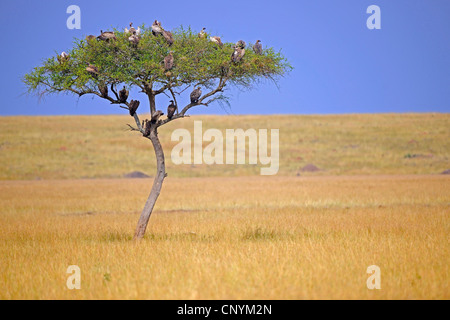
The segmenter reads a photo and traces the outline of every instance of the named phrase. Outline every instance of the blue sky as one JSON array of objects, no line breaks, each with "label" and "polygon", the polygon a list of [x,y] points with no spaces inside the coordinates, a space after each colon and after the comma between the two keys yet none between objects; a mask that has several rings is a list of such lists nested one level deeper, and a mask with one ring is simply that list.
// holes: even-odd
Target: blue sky
[{"label": "blue sky", "polygon": [[[203,27],[227,41],[234,42],[240,39],[251,42],[261,38],[263,45],[280,49],[295,69],[279,82],[278,88],[271,83],[265,83],[250,91],[229,90],[231,107],[224,109],[218,104],[194,109],[192,114],[320,114],[406,112],[450,112],[450,0],[370,0],[260,1],[231,0],[219,2],[198,0],[194,1],[98,1],[2,0],[0,4],[1,42],[1,66],[2,74],[0,88],[3,102],[0,108],[0,115],[118,114],[125,112],[101,99],[85,96],[80,99],[71,95],[48,96],[43,100],[27,93],[20,78],[47,57],[70,48],[74,37],[78,38],[114,27],[123,28],[130,22],[149,25],[157,18],[167,30],[183,25],[199,30]],[[67,7],[74,4],[81,8],[81,30],[70,30],[66,27]],[[377,4],[381,9],[381,30],[369,30],[366,25],[368,5]],[[157,104],[164,110],[168,99],[160,94]]]}]

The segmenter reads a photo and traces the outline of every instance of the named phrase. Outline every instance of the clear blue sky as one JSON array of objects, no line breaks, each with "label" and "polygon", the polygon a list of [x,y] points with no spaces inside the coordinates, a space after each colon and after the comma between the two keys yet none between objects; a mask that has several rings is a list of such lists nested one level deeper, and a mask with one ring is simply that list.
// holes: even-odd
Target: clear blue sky
[{"label": "clear blue sky", "polygon": [[[231,109],[223,110],[218,104],[198,108],[193,114],[318,114],[402,112],[450,112],[450,0],[366,0],[248,1],[243,0],[211,1],[150,1],[146,0],[122,1],[2,0],[0,4],[1,42],[1,97],[0,115],[120,114],[125,111],[100,99],[85,96],[80,99],[70,95],[60,95],[48,97],[41,101],[35,96],[27,95],[21,77],[54,53],[70,49],[74,37],[78,38],[114,27],[123,28],[132,20],[136,25],[149,24],[157,18],[167,30],[183,25],[199,30],[203,27],[231,42],[241,39],[252,42],[260,38],[264,44],[280,50],[296,69],[279,82],[279,88],[270,83],[262,85],[251,91],[231,90]],[[81,30],[70,30],[66,28],[67,8],[71,3],[81,7]],[[370,30],[366,27],[367,7],[374,4],[381,8],[381,30]],[[167,97],[161,97],[157,102],[163,111],[167,105]]]}]

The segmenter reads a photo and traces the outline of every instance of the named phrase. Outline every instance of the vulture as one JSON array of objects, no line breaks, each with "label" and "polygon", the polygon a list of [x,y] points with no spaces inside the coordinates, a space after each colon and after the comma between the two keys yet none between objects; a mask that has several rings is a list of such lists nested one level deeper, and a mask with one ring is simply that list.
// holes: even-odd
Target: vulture
[{"label": "vulture", "polygon": [[101,34],[96,38],[100,40],[108,41],[112,39],[115,40],[116,38],[116,37],[114,33],[115,32],[111,32],[107,31],[103,32],[103,30],[101,30]]},{"label": "vulture", "polygon": [[162,30],[162,34],[165,39],[169,45],[170,46],[172,45],[174,41],[172,33],[169,31]]},{"label": "vulture", "polygon": [[129,40],[131,44],[132,43],[135,46],[137,46],[140,40],[140,37],[138,35],[134,34],[132,35],[128,38],[128,42]]},{"label": "vulture", "polygon": [[241,48],[238,48],[239,54],[238,61],[242,60],[245,54],[245,49]]},{"label": "vulture", "polygon": [[215,43],[219,45],[221,48],[223,45],[222,41],[221,43],[221,38],[217,36],[213,36],[209,38],[211,39],[210,40]]},{"label": "vulture", "polygon": [[174,58],[172,54],[172,51],[170,51],[168,57],[167,55],[164,59],[164,67],[166,71],[171,70],[173,68],[174,62]]},{"label": "vulture", "polygon": [[232,61],[236,63],[240,61],[241,61],[245,54],[245,49],[240,48],[242,47],[234,46],[234,51],[231,57]]},{"label": "vulture", "polygon": [[140,101],[136,100],[131,100],[129,104],[129,112],[131,116],[134,116],[137,110],[140,103]]},{"label": "vulture", "polygon": [[66,52],[62,52],[60,56],[59,54],[57,57],[57,59],[59,62],[61,64],[67,61],[68,61],[69,57],[69,56]]},{"label": "vulture", "polygon": [[239,40],[236,44],[236,46],[242,48],[240,49],[244,49],[246,45],[245,41],[241,40]]},{"label": "vulture", "polygon": [[206,31],[205,33],[206,28],[204,26],[198,35],[199,38],[204,39],[206,38]]},{"label": "vulture", "polygon": [[163,30],[161,26],[161,22],[160,22],[156,20],[155,20],[153,24],[152,25],[152,34],[156,36],[157,35],[158,35],[162,34]]},{"label": "vulture", "polygon": [[119,91],[119,100],[121,103],[125,103],[128,97],[129,93],[128,89],[127,91],[125,87],[125,85],[122,90]]},{"label": "vulture", "polygon": [[108,96],[108,90],[107,86],[103,84],[99,84],[98,87],[102,97],[105,98]]},{"label": "vulture", "polygon": [[199,86],[198,88],[194,89],[190,95],[191,104],[192,103],[197,103],[202,93],[201,89],[200,88]]},{"label": "vulture", "polygon": [[129,27],[130,25],[130,29],[126,28],[125,28],[124,32],[126,33],[130,33],[135,34],[136,30],[133,26],[132,28],[132,24],[134,23],[130,22]]},{"label": "vulture", "polygon": [[261,40],[257,40],[257,41],[253,47],[254,52],[259,55],[263,54],[262,53],[262,49]]},{"label": "vulture", "polygon": [[130,22],[130,29],[126,28],[125,29],[124,31],[126,34],[131,33],[133,35],[139,35],[141,31],[140,27],[139,26],[136,30],[133,26],[132,28],[132,24],[134,23]]},{"label": "vulture", "polygon": [[98,68],[95,66],[89,63],[88,66],[87,68],[86,66],[86,71],[93,75],[97,75],[98,73]]},{"label": "vulture", "polygon": [[156,111],[152,114],[151,121],[152,123],[156,123],[163,114],[164,116],[164,113],[162,111],[158,110]]},{"label": "vulture", "polygon": [[176,105],[175,105],[173,100],[170,100],[171,104],[168,107],[167,111],[167,115],[168,119],[171,119],[173,116],[177,108]]},{"label": "vulture", "polygon": [[91,41],[96,39],[97,38],[93,35],[90,35],[86,36],[86,39],[88,43]]}]

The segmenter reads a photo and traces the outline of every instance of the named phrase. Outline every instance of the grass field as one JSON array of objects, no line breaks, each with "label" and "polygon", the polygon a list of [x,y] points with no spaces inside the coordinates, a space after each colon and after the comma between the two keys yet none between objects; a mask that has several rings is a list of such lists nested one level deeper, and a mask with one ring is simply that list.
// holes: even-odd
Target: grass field
[{"label": "grass field", "polygon": [[[278,176],[312,175],[301,170],[306,165],[311,163],[321,169],[313,175],[431,174],[438,174],[450,168],[450,114],[357,114],[352,115],[318,116],[197,116],[175,121],[161,128],[159,135],[166,153],[166,158],[170,158],[170,151],[177,142],[171,142],[171,132],[177,128],[186,128],[192,132],[194,120],[202,120],[204,130],[216,128],[223,132],[228,128],[280,129],[280,167]],[[150,142],[138,133],[127,130],[126,124],[135,121],[129,116],[100,116],[72,117],[0,117],[0,167],[0,180],[14,180],[94,178],[119,178],[132,171],[141,171],[152,176],[157,168]],[[172,177],[195,177],[259,175],[261,165],[175,165],[167,160],[167,170]]]},{"label": "grass field", "polygon": [[[450,168],[449,159],[450,116],[446,114],[376,115],[268,117],[194,117],[205,120],[204,127],[231,128],[280,128],[280,175],[259,177],[257,168],[250,166],[175,166],[168,161],[168,175],[150,222],[146,237],[140,242],[133,241],[132,236],[141,210],[151,187],[152,179],[129,179],[117,178],[135,169],[152,175],[154,167],[153,153],[145,140],[125,130],[123,124],[131,121],[123,117],[20,117],[0,118],[0,162],[2,166],[0,185],[0,299],[449,299],[450,177],[438,173]],[[81,270],[81,290],[69,290],[66,286],[68,265],[78,265]],[[381,290],[368,290],[366,268],[375,264],[381,268]],[[161,130],[160,135],[167,151],[171,147],[170,135]],[[307,163],[313,163],[323,171],[304,172],[300,169]],[[194,118],[172,124],[191,129]]]},{"label": "grass field", "polygon": [[[29,181],[0,182],[0,248],[1,256],[0,299],[280,299],[448,299],[449,257],[449,179],[442,176],[359,176],[355,177],[308,177],[168,178],[151,221],[146,239],[139,243],[132,241],[133,231],[150,183],[149,179]],[[381,290],[368,290],[366,268],[374,264],[381,268]],[[68,265],[78,265],[81,270],[81,290],[67,290]]]}]

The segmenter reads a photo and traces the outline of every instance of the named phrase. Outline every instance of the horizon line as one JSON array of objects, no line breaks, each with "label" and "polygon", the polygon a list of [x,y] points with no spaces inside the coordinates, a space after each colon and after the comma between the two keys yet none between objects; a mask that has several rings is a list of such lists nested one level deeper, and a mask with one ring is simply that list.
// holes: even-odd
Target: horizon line
[{"label": "horizon line", "polygon": [[[332,113],[284,113],[262,114],[199,114],[187,115],[186,118],[196,116],[205,116],[228,117],[253,116],[334,116],[357,115],[393,115],[410,114],[450,114],[450,111],[446,112],[438,111],[408,111],[404,112],[354,112]],[[127,116],[127,113],[120,114],[116,113],[109,114],[34,114],[24,114],[4,115],[0,115],[0,117],[53,117],[86,116]],[[150,114],[149,112],[145,112],[141,115]]]}]

